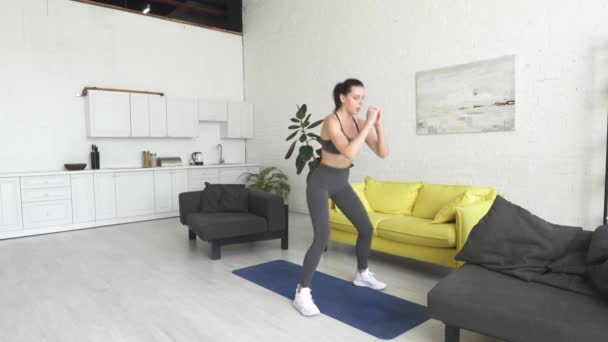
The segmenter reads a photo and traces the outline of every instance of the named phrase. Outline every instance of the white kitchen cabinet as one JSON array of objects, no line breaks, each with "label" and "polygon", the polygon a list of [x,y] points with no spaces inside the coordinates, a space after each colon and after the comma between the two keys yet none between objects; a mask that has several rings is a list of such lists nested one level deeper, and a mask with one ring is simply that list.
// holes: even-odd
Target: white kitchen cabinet
[{"label": "white kitchen cabinet", "polygon": [[194,98],[167,97],[167,129],[168,137],[192,137],[197,136],[198,128],[198,99]]},{"label": "white kitchen cabinet", "polygon": [[94,178],[92,174],[83,174],[79,175],[71,175],[71,191],[72,207],[73,223],[81,223],[95,221],[95,189]]},{"label": "white kitchen cabinet", "polygon": [[260,166],[247,166],[246,168],[247,172],[253,173],[255,174],[259,174],[260,170]]},{"label": "white kitchen cabinet", "polygon": [[222,101],[209,99],[199,98],[198,109],[198,121],[217,121],[221,122],[223,121],[227,121],[228,105],[227,101]]},{"label": "white kitchen cabinet", "polygon": [[253,105],[248,103],[238,102],[230,102],[228,105],[227,121],[221,125],[221,138],[253,138],[253,134],[254,128],[253,124],[254,120],[253,113]]},{"label": "white kitchen cabinet", "polygon": [[16,178],[0,178],[0,231],[18,230],[22,228],[21,198],[20,195],[20,185],[19,178],[15,177]]},{"label": "white kitchen cabinet", "polygon": [[179,210],[179,193],[188,191],[188,175],[186,170],[173,170],[169,171],[154,171],[156,212],[158,213],[171,212],[175,212]]},{"label": "white kitchen cabinet", "polygon": [[254,138],[254,127],[253,108],[253,104],[244,103],[241,108],[241,138]]},{"label": "white kitchen cabinet", "polygon": [[227,121],[221,125],[221,138],[241,138],[241,107],[239,103],[229,103],[228,106]]},{"label": "white kitchen cabinet", "polygon": [[149,127],[150,137],[167,137],[167,110],[166,97],[157,95],[149,95]]},{"label": "white kitchen cabinet", "polygon": [[227,168],[219,168],[219,183],[226,184],[244,184],[243,179],[242,181],[241,177],[243,173],[247,172],[247,167],[231,167]]},{"label": "white kitchen cabinet", "polygon": [[218,169],[188,169],[188,187],[190,191],[201,190],[205,189],[205,182],[208,182],[212,184],[219,182],[219,178]]},{"label": "white kitchen cabinet", "polygon": [[70,179],[68,175],[53,175],[49,176],[37,176],[21,177],[21,185],[23,225],[25,229],[54,226],[59,225],[67,225],[72,223],[72,215],[71,196]]},{"label": "white kitchen cabinet", "polygon": [[44,189],[62,187],[70,187],[70,180],[68,175],[50,175],[48,176],[33,176],[21,177],[21,188],[25,190],[28,189]]},{"label": "white kitchen cabinet", "polygon": [[22,203],[23,211],[23,222],[24,228],[33,228],[46,227],[58,225],[66,225],[72,223],[72,214],[71,199],[66,199],[64,200],[41,201],[26,203]]},{"label": "white kitchen cabinet", "polygon": [[62,187],[39,189],[22,189],[22,202],[28,202],[45,201],[71,199],[70,188],[69,186],[67,187]]},{"label": "white kitchen cabinet", "polygon": [[155,195],[155,207],[157,213],[168,212],[173,211],[172,206],[173,206],[172,199],[172,180],[171,171],[154,171]]},{"label": "white kitchen cabinet", "polygon": [[87,115],[88,137],[129,137],[131,133],[130,102],[129,93],[93,90],[89,90],[88,93]]},{"label": "white kitchen cabinet", "polygon": [[145,171],[137,171],[135,172],[120,172],[115,174],[116,186],[116,209],[117,217],[128,217],[155,214],[154,185],[154,176],[153,172]]},{"label": "white kitchen cabinet", "polygon": [[96,220],[113,219],[117,217],[116,200],[115,175],[114,173],[102,173],[94,175],[95,201],[95,208]]},{"label": "white kitchen cabinet", "polygon": [[179,211],[179,194],[183,192],[187,192],[189,190],[188,181],[188,174],[187,170],[177,170],[172,172],[172,189],[173,211]]},{"label": "white kitchen cabinet", "polygon": [[130,93],[130,120],[131,137],[150,137],[150,121],[149,98],[149,94],[134,93]]},{"label": "white kitchen cabinet", "polygon": [[163,96],[151,94],[130,93],[131,123],[131,137],[167,137],[166,98]]}]

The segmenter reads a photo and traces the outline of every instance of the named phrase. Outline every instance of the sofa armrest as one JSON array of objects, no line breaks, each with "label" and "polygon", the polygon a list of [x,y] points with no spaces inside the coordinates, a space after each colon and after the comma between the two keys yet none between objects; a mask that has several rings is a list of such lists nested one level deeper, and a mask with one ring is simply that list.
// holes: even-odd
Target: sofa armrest
[{"label": "sofa armrest", "polygon": [[188,224],[186,220],[188,214],[199,212],[201,211],[201,195],[202,191],[193,191],[189,192],[184,192],[179,194],[179,202],[180,222],[184,225]]},{"label": "sofa armrest", "polygon": [[[460,251],[465,244],[472,229],[487,213],[491,207],[494,201],[492,200],[482,201],[462,208],[457,208],[456,213],[456,244],[457,252]],[[459,262],[459,266],[463,263]]]},{"label": "sofa armrest", "polygon": [[281,231],[287,229],[286,224],[287,220],[285,216],[286,215],[284,205],[283,198],[277,195],[267,192],[260,191],[252,188],[248,188],[249,192],[248,201],[249,212],[259,216],[265,217],[267,221],[269,231]]}]

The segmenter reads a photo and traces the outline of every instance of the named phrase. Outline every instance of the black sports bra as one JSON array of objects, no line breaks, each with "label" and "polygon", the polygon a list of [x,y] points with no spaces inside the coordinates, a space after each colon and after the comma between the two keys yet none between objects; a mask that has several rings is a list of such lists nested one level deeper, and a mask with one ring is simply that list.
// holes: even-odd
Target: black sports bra
[{"label": "black sports bra", "polygon": [[[332,153],[336,154],[340,154],[340,153],[331,140],[331,139],[326,140],[322,139],[321,140],[322,150]],[[344,130],[338,115],[334,111],[334,113],[340,124],[341,129],[343,133],[350,143],[353,139],[347,136]],[[358,133],[359,131],[359,127],[355,118],[353,116],[352,118],[357,128]]]}]

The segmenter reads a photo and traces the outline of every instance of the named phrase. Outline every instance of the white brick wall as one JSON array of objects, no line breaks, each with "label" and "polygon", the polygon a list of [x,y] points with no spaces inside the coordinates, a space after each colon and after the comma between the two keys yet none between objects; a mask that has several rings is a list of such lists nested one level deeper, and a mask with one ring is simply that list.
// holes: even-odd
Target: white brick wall
[{"label": "white brick wall", "polygon": [[[245,98],[256,105],[256,139],[248,142],[248,159],[278,166],[288,171],[293,188],[290,200],[292,210],[306,212],[304,173],[296,177],[293,160],[285,161],[287,126],[298,104],[307,103],[315,119],[321,118],[333,109],[331,91],[335,83],[347,77],[358,77],[367,85],[367,104],[377,104],[384,108],[388,140],[391,153],[387,160],[376,159],[369,150],[363,151],[351,172],[353,182],[369,175],[383,179],[495,186],[510,200],[523,206],[549,221],[592,229],[601,223],[608,102],[608,3],[602,0],[571,1],[529,0],[504,1],[470,0],[464,1],[420,0],[416,1],[328,0],[244,0],[244,52]],[[415,130],[415,72],[497,57],[505,55],[516,55],[516,131],[510,132],[417,136]]]}]

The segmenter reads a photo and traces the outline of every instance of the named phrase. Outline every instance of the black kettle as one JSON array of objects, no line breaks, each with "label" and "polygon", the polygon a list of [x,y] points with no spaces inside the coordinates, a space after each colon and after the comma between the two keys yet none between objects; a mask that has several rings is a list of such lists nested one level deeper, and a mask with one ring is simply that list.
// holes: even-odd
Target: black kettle
[{"label": "black kettle", "polygon": [[202,152],[193,152],[191,155],[191,163],[194,165],[204,165]]}]

